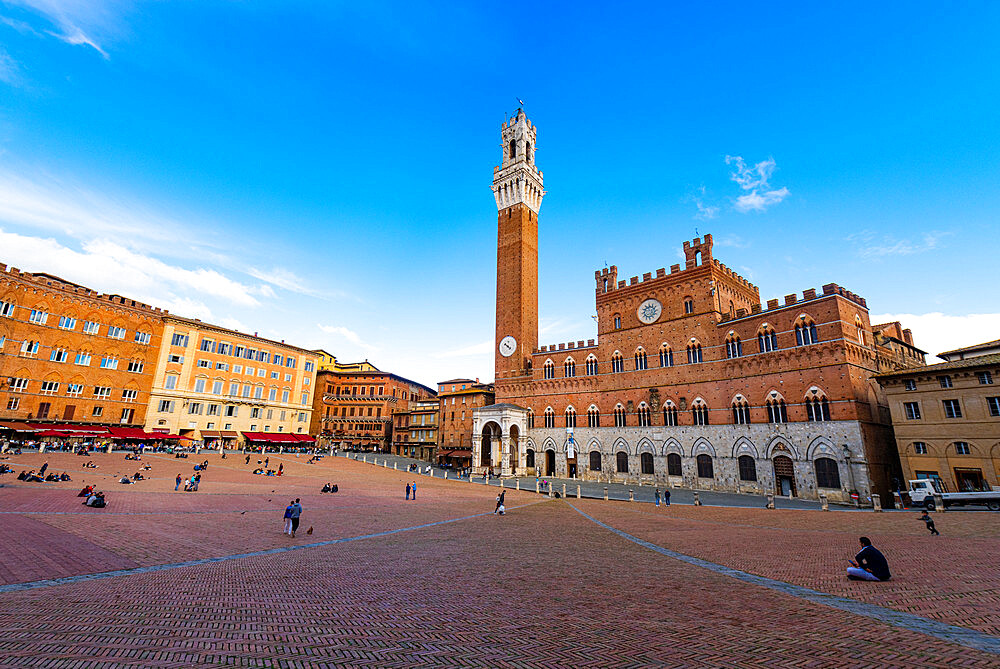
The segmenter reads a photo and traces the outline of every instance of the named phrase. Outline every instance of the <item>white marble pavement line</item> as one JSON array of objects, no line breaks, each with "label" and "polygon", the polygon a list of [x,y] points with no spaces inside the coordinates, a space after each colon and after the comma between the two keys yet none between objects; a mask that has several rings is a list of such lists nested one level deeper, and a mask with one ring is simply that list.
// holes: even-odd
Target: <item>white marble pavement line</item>
[{"label": "white marble pavement line", "polygon": [[892,626],[921,633],[970,648],[1000,655],[1000,638],[959,626],[944,623],[919,616],[814,590],[809,588],[753,574],[667,549],[634,536],[600,521],[578,509],[571,503],[566,503],[585,518],[631,542],[677,560],[749,583],[822,605],[831,607],[876,620]]}]

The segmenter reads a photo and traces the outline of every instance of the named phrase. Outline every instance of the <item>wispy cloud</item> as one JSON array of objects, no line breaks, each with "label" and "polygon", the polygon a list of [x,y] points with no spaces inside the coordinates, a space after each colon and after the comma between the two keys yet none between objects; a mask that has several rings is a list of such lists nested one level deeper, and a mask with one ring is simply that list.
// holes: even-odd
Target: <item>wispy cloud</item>
[{"label": "wispy cloud", "polygon": [[725,159],[727,165],[732,165],[734,170],[730,175],[730,179],[739,185],[745,193],[737,197],[734,203],[734,208],[741,213],[753,211],[763,212],[768,208],[783,201],[791,192],[786,188],[772,189],[769,182],[776,167],[775,159],[769,158],[751,166],[747,165],[742,157],[727,155]]},{"label": "wispy cloud", "polygon": [[19,5],[33,11],[50,24],[53,28],[38,30],[26,22],[12,19],[3,19],[5,23],[23,32],[37,35],[46,34],[72,45],[81,45],[91,47],[107,60],[110,56],[98,43],[94,35],[96,31],[107,30],[118,3],[105,0],[6,0],[11,4]]},{"label": "wispy cloud", "polygon": [[715,244],[722,247],[739,248],[747,248],[750,246],[750,242],[735,234],[729,234],[714,240]]},{"label": "wispy cloud", "polygon": [[859,255],[863,257],[903,256],[916,254],[940,248],[942,240],[954,233],[947,231],[931,231],[917,235],[912,238],[901,239],[889,234],[879,233],[869,230],[865,230],[849,235],[846,239],[857,246]]},{"label": "wispy cloud", "polygon": [[988,313],[961,315],[949,315],[938,312],[920,314],[871,314],[870,319],[873,324],[899,321],[903,327],[912,329],[915,346],[929,352],[927,363],[933,364],[941,361],[934,356],[938,353],[997,339],[1000,332],[1000,313]]},{"label": "wispy cloud", "polygon": [[2,47],[0,47],[0,82],[15,86],[20,84],[19,66]]},{"label": "wispy cloud", "polygon": [[714,219],[717,215],[720,209],[717,205],[706,204],[707,194],[705,186],[699,186],[696,193],[688,195],[684,199],[685,202],[690,202],[695,204],[697,211],[694,215],[695,219],[704,221]]},{"label": "wispy cloud", "polygon": [[379,348],[371,344],[364,340],[360,335],[346,327],[342,326],[337,326],[317,324],[318,328],[325,333],[337,335],[365,350],[370,351],[377,351]]}]

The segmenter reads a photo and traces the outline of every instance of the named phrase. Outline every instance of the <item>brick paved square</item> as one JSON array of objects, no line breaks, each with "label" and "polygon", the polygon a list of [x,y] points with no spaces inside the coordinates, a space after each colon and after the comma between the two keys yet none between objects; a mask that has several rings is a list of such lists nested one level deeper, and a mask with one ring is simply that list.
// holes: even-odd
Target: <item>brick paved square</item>
[{"label": "brick paved square", "polygon": [[[150,479],[128,487],[113,481],[136,466],[118,454],[93,456],[99,470],[83,470],[78,455],[12,455],[14,469],[37,468],[44,460],[75,479],[65,484],[23,484],[9,474],[0,479],[0,585],[0,658],[5,666],[481,666],[498,667],[713,666],[999,666],[1000,655],[883,620],[848,612],[683,562],[614,534],[574,510],[664,549],[894,611],[965,628],[988,645],[1000,630],[996,515],[954,512],[936,517],[943,536],[930,538],[915,515],[684,507],[550,498],[507,490],[508,516],[492,516],[496,488],[413,475],[337,457],[312,466],[290,455],[270,456],[285,466],[282,478],[255,477],[243,458],[147,456]],[[884,548],[896,578],[887,584],[846,582],[842,572],[862,533]],[[205,458],[211,462],[198,493],[173,492],[174,478]],[[296,496],[305,506],[300,532],[294,540],[281,533],[283,507]],[[75,495],[86,480],[109,492],[105,510],[85,509]],[[404,483],[416,480],[417,501],[404,500]],[[326,480],[339,484],[337,495],[318,493]]]}]

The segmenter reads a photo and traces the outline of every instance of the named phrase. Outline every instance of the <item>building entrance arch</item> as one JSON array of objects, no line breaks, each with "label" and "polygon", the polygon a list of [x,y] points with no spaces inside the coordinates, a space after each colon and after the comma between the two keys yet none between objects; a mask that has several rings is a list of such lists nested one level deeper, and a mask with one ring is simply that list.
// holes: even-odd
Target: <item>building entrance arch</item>
[{"label": "building entrance arch", "polygon": [[791,497],[797,496],[796,490],[793,461],[788,456],[782,455],[778,455],[773,458],[773,464],[775,480],[775,494]]},{"label": "building entrance arch", "polygon": [[492,467],[494,463],[493,460],[493,454],[494,442],[499,449],[501,434],[501,428],[497,423],[492,421],[486,423],[483,428],[480,455],[480,466],[485,467]]},{"label": "building entrance arch", "polygon": [[554,476],[556,467],[556,455],[554,449],[547,449],[545,453],[545,476]]},{"label": "building entrance arch", "polygon": [[509,443],[510,453],[509,457],[510,471],[512,473],[516,473],[518,469],[519,459],[519,429],[517,425],[511,425],[509,432]]}]

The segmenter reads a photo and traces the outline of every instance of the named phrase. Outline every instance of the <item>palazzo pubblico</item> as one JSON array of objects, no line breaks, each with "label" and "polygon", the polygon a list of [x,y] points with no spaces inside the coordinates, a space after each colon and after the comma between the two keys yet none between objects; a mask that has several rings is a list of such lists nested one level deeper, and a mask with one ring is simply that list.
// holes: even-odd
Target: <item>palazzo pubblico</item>
[{"label": "palazzo pubblico", "polygon": [[494,171],[493,189],[498,209],[497,292],[495,370],[496,404],[477,410],[474,421],[473,466],[477,473],[551,476],[817,498],[822,493],[832,501],[848,501],[854,492],[863,500],[878,492],[885,500],[902,475],[884,398],[872,375],[924,364],[924,355],[899,323],[871,324],[865,299],[834,283],[761,303],[758,288],[715,259],[711,234],[683,244],[685,263],[619,281],[615,266],[594,273],[598,339],[538,346],[538,214],[544,193],[543,178],[534,161],[537,129],[520,109],[502,125],[503,160]]}]

